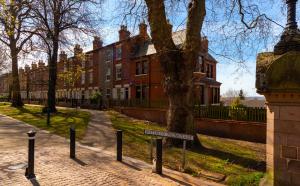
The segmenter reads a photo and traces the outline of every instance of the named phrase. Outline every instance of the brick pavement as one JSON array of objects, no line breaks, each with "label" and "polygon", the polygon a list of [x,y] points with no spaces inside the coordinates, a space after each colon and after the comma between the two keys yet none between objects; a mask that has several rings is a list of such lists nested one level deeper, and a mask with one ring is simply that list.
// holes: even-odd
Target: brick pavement
[{"label": "brick pavement", "polygon": [[22,186],[37,185],[47,186],[74,185],[162,185],[220,185],[215,183],[204,180],[196,179],[186,175],[165,169],[165,176],[160,176],[151,172],[150,166],[140,161],[129,158],[124,158],[125,163],[116,162],[112,152],[106,151],[93,147],[89,147],[82,145],[77,145],[77,160],[75,161],[69,158],[69,144],[67,140],[63,138],[41,130],[37,130],[36,145],[36,150],[35,173],[38,179],[29,181],[24,176],[25,170],[24,163],[26,166],[27,160],[27,137],[26,132],[33,128],[33,127],[22,122],[0,115],[0,186],[13,186],[18,185]]}]

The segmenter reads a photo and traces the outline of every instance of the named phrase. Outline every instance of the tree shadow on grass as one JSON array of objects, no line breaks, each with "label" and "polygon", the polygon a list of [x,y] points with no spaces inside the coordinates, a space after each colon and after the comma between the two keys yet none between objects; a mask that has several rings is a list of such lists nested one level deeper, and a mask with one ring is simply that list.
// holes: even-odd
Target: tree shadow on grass
[{"label": "tree shadow on grass", "polygon": [[230,163],[242,166],[242,167],[252,169],[258,171],[265,172],[266,170],[266,162],[264,161],[260,161],[253,159],[245,157],[242,157],[231,153],[209,148],[204,147],[200,149],[198,149],[194,148],[189,150],[195,153],[201,154],[208,155],[221,159]]},{"label": "tree shadow on grass", "polygon": [[15,109],[18,109],[20,113],[27,113],[33,115],[35,117],[40,118],[38,119],[43,119],[44,117],[42,113],[43,112],[38,113],[30,110],[24,107],[18,107]]}]

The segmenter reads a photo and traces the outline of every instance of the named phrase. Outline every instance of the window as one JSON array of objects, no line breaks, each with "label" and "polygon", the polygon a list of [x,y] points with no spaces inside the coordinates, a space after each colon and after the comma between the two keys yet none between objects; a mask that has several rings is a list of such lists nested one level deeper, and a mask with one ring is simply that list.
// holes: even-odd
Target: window
[{"label": "window", "polygon": [[136,63],[136,75],[147,74],[148,72],[148,61],[140,61]]},{"label": "window", "polygon": [[81,83],[82,85],[85,84],[85,72],[82,72],[81,77]]},{"label": "window", "polygon": [[110,67],[107,68],[106,77],[106,81],[110,81],[111,77],[111,71]]},{"label": "window", "polygon": [[204,85],[200,85],[200,104],[205,104],[204,95]]},{"label": "window", "polygon": [[117,99],[120,99],[121,97],[121,88],[116,88],[117,92]]},{"label": "window", "polygon": [[89,54],[87,58],[88,60],[88,67],[92,67],[93,65],[93,55],[91,54]]},{"label": "window", "polygon": [[113,59],[113,50],[110,48],[106,50],[105,53],[105,61],[112,61]]},{"label": "window", "polygon": [[67,65],[68,64],[64,63],[64,72],[67,72],[68,68],[67,70]]},{"label": "window", "polygon": [[106,97],[109,99],[111,95],[111,89],[106,89]]},{"label": "window", "polygon": [[90,71],[89,74],[89,83],[92,84],[93,82],[93,71]]},{"label": "window", "polygon": [[84,70],[85,66],[85,61],[82,61],[82,67]]},{"label": "window", "polygon": [[125,93],[124,97],[127,101],[129,98],[129,88],[127,87],[125,87],[125,88],[124,92],[125,90],[124,95]]},{"label": "window", "polygon": [[207,77],[209,78],[213,78],[213,65],[209,64],[207,64],[206,71]]},{"label": "window", "polygon": [[219,88],[212,88],[212,101],[211,99],[212,103],[212,104],[216,104],[219,103],[219,95],[220,91]]},{"label": "window", "polygon": [[116,59],[118,60],[122,58],[122,46],[120,45],[119,44],[116,48]]},{"label": "window", "polygon": [[204,63],[202,55],[201,57],[200,55],[198,61],[196,65],[196,69],[195,72],[204,72]]},{"label": "window", "polygon": [[147,87],[146,85],[139,85],[137,86],[136,87],[136,99],[142,99],[140,100],[145,99],[146,99]]},{"label": "window", "polygon": [[122,76],[122,66],[119,64],[120,65],[116,65],[116,80],[121,80]]}]

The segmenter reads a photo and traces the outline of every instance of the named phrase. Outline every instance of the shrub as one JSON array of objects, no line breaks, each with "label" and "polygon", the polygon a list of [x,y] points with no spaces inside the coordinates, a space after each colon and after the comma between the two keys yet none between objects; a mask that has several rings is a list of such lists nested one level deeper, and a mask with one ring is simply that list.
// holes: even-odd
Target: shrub
[{"label": "shrub", "polygon": [[101,92],[95,92],[94,94],[90,96],[90,102],[93,104],[97,104],[101,101],[102,97],[102,96]]}]

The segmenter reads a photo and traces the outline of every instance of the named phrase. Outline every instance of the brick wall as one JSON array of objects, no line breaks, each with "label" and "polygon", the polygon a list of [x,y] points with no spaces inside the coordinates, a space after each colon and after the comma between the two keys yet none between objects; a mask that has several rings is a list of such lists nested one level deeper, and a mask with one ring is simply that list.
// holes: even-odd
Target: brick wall
[{"label": "brick wall", "polygon": [[196,122],[198,132],[202,134],[204,134],[221,137],[234,139],[241,140],[256,142],[262,143],[266,143],[266,123],[248,122],[238,121],[224,120],[204,119],[196,118],[195,122]]},{"label": "brick wall", "polygon": [[114,109],[118,110],[117,111],[128,116],[139,119],[144,120],[146,120],[158,123],[164,125],[166,124],[166,119],[165,114],[166,116],[166,110],[160,109],[150,109],[152,108],[147,109],[137,108],[124,108],[119,107]]},{"label": "brick wall", "polygon": [[[266,123],[250,122],[235,121],[227,120],[222,120],[204,119],[196,118],[195,120],[197,129],[199,133],[209,135],[220,137],[235,139],[256,142],[262,143],[266,143]],[[162,109],[144,108],[129,108],[119,107],[114,109],[118,110],[117,111],[134,118],[151,121],[164,125],[166,125],[166,110]]]}]

